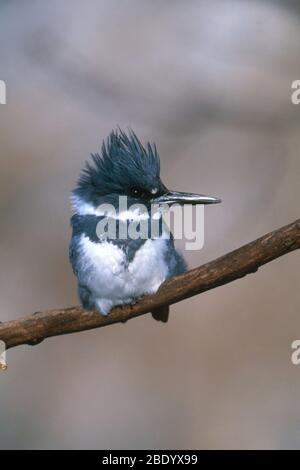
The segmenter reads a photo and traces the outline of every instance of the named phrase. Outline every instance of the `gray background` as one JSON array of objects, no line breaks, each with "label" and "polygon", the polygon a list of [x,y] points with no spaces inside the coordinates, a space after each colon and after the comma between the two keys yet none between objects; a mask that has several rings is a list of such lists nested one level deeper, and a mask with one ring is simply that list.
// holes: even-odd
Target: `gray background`
[{"label": "gray background", "polygon": [[[162,160],[162,176],[168,187],[222,196],[222,205],[207,208],[204,250],[186,253],[190,267],[197,266],[299,217],[300,135],[300,108],[291,104],[291,82],[300,78],[300,17],[296,1],[194,1],[124,0],[84,1],[0,1],[0,78],[7,83],[7,106],[0,106],[0,202],[1,224],[0,247],[0,321],[8,320],[39,310],[77,304],[76,282],[68,262],[69,219],[70,215],[69,194],[86,157],[100,148],[101,141],[112,128],[132,126],[142,140],[156,141]],[[0,374],[0,448],[298,448],[300,443],[300,418],[299,403],[300,369],[290,363],[291,342],[300,337],[299,302],[299,253],[292,253],[262,268],[259,273],[175,305],[168,325],[157,324],[147,315],[123,325],[48,340],[36,347],[19,347],[8,353],[9,371]]]}]

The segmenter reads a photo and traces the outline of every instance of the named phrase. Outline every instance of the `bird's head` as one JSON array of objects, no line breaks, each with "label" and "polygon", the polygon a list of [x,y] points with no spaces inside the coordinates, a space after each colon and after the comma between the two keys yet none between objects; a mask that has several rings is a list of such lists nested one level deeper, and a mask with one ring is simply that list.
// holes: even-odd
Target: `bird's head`
[{"label": "bird's head", "polygon": [[77,185],[72,194],[73,205],[78,212],[89,212],[89,210],[96,210],[102,203],[109,203],[117,207],[119,196],[127,196],[128,205],[139,203],[146,205],[164,203],[169,204],[207,204],[221,202],[218,198],[211,197],[197,194],[169,191],[160,178],[160,161],[156,146],[149,143],[144,147],[133,131],[129,131],[128,135],[120,130],[112,131],[102,145],[101,154],[93,154],[91,162],[87,162],[78,180]]}]

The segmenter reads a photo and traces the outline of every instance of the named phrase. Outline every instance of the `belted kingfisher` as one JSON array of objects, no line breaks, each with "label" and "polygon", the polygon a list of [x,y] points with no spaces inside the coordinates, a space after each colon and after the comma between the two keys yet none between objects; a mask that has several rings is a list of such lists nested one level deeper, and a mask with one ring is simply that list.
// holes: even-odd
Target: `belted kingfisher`
[{"label": "belted kingfisher", "polygon": [[[169,191],[160,178],[160,161],[156,146],[148,143],[144,147],[131,129],[127,134],[119,129],[112,132],[102,144],[101,155],[92,153],[92,160],[86,163],[71,197],[74,213],[71,219],[72,233],[69,252],[71,265],[78,279],[78,292],[82,307],[88,310],[96,309],[103,315],[107,315],[114,306],[131,303],[143,295],[154,293],[166,279],[186,271],[187,265],[182,255],[175,249],[173,236],[165,237],[163,223],[160,223],[159,235],[136,238],[111,236],[98,229],[107,214],[102,208],[111,205],[116,211],[111,214],[120,231],[121,226],[130,222],[141,223],[145,218],[149,221],[158,215],[151,215],[150,206],[154,204],[208,204],[221,202],[218,198],[189,193]],[[167,306],[152,312],[152,316],[157,320],[167,322],[170,308]],[[127,196],[127,209],[120,209],[120,196]],[[144,212],[131,208],[138,203],[147,208]],[[159,221],[162,222],[162,217],[159,213]]]}]

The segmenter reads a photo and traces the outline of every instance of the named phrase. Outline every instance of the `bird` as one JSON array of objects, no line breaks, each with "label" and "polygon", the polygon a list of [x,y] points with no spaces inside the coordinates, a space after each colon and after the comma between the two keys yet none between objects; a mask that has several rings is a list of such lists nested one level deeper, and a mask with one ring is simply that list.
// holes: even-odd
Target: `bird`
[{"label": "bird", "polygon": [[[161,207],[161,205],[210,204],[222,202],[219,198],[199,194],[171,191],[163,183],[160,176],[160,158],[155,144],[146,143],[144,146],[131,128],[126,133],[119,128],[114,130],[103,140],[100,154],[92,154],[82,170],[71,194],[73,213],[71,220],[72,233],[69,248],[69,256],[72,267],[78,281],[78,294],[82,307],[86,310],[95,310],[104,316],[108,315],[114,306],[134,303],[142,296],[155,293],[164,281],[187,270],[187,264],[182,253],[176,249],[172,233],[167,234],[161,211],[151,212],[151,206]],[[147,221],[147,237],[119,237],[122,228],[127,229],[131,223],[136,227]],[[169,306],[164,306],[151,312],[154,319],[166,323],[169,316]],[[155,220],[159,223],[155,237],[150,233],[150,222]],[[110,222],[115,222],[115,231],[111,233],[103,228],[105,223],[107,228]],[[126,207],[122,208],[119,201],[126,197]],[[108,207],[115,210],[103,210]],[[140,211],[140,206],[146,209]]]}]

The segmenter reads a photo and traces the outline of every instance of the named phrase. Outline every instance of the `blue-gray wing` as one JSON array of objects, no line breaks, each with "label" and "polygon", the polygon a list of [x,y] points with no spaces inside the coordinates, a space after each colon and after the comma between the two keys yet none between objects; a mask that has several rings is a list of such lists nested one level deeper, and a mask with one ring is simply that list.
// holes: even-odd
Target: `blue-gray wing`
[{"label": "blue-gray wing", "polygon": [[169,267],[169,278],[182,273],[186,271],[187,269],[187,264],[182,254],[178,251],[176,249],[174,245],[174,238],[172,234],[171,234],[170,238],[168,241],[168,248],[166,252],[165,259]]},{"label": "blue-gray wing", "polygon": [[[172,233],[169,240],[168,238],[167,242],[167,248],[165,256],[165,261],[168,265],[169,269],[168,278],[170,278],[174,276],[182,273],[187,270],[187,265],[185,260],[182,254],[175,249],[174,243],[174,239]],[[151,312],[153,318],[158,321],[165,323],[168,321],[169,315],[169,310],[170,308],[168,304],[163,306],[156,309]]]},{"label": "blue-gray wing", "polygon": [[76,276],[78,276],[78,272],[79,266],[78,267],[79,251],[79,241],[80,237],[77,235],[73,236],[72,236],[69,247],[69,258],[73,271]]}]

